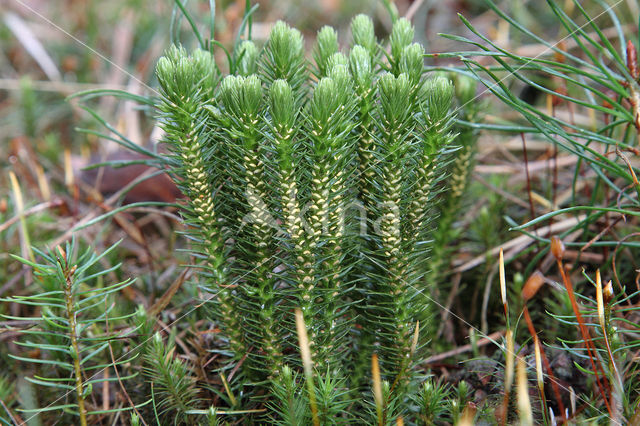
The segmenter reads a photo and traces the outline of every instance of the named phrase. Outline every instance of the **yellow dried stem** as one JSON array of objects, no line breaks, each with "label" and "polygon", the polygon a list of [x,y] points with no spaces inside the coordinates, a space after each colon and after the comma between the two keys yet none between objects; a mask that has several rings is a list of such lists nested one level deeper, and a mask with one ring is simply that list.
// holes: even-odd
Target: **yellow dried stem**
[{"label": "yellow dried stem", "polygon": [[499,274],[501,294],[503,304],[506,304],[506,287],[505,276],[504,259],[503,250],[504,249],[500,248],[499,255]]},{"label": "yellow dried stem", "polygon": [[546,420],[547,412],[548,412],[547,407],[546,399],[544,391],[544,381],[542,361],[541,352],[540,342],[538,336],[534,334],[535,363],[536,361],[536,375],[539,394],[540,399],[542,407],[543,416]]},{"label": "yellow dried stem", "polygon": [[383,426],[383,402],[382,387],[381,378],[377,354],[374,353],[372,356],[372,371],[373,391],[376,408],[378,423],[378,425]]},{"label": "yellow dried stem", "polygon": [[474,420],[477,410],[476,406],[470,401],[464,409],[461,415],[457,424],[459,426],[474,426]]},{"label": "yellow dried stem", "polygon": [[39,190],[40,190],[43,200],[47,201],[51,201],[51,190],[43,168],[39,163],[36,167],[36,172]]},{"label": "yellow dried stem", "polygon": [[522,357],[518,357],[516,382],[517,388],[517,402],[520,421],[520,425],[525,426],[533,426],[533,420],[532,409],[528,389],[527,377],[525,361]]},{"label": "yellow dried stem", "polygon": [[229,384],[225,375],[221,372],[220,377],[224,387],[226,393],[229,398],[229,402],[230,401],[232,406],[235,406],[237,403],[235,396],[230,388]]},{"label": "yellow dried stem", "polygon": [[10,179],[14,196],[14,200],[17,213],[20,214],[24,209],[24,204],[21,190],[16,176],[14,172],[10,170],[9,175]]},{"label": "yellow dried stem", "polygon": [[[623,380],[617,366],[615,357],[610,344],[610,331],[607,327],[607,315],[605,315],[605,304],[600,271],[596,269],[596,296],[598,317],[609,359],[609,366],[614,375],[610,379],[614,386],[611,396],[612,418],[619,415],[620,398],[619,396],[623,388]],[[612,296],[612,291],[611,280],[607,285],[608,289],[606,294]],[[608,297],[607,303],[610,299]]]},{"label": "yellow dried stem", "polygon": [[505,274],[504,259],[503,250],[504,249],[500,248],[499,255],[499,274],[500,284],[501,296],[504,309],[505,313],[505,317],[508,321],[508,307],[507,300],[506,283]]},{"label": "yellow dried stem", "polygon": [[412,343],[410,353],[412,358],[415,353],[417,346],[419,338],[419,333],[420,321],[418,320],[415,327]]},{"label": "yellow dried stem", "polygon": [[538,387],[542,393],[544,389],[544,380],[542,364],[541,358],[540,343],[539,339],[536,334],[534,337],[535,354],[536,368],[536,373]]},{"label": "yellow dried stem", "polygon": [[596,291],[597,309],[599,322],[606,336],[605,320],[603,291],[600,270],[599,272],[599,268],[596,272]]},{"label": "yellow dried stem", "polygon": [[75,181],[71,158],[71,154],[69,149],[64,149],[64,174],[65,184],[69,189],[74,185]]},{"label": "yellow dried stem", "polygon": [[24,203],[21,189],[16,176],[14,172],[10,170],[9,175],[12,189],[16,212],[19,217],[21,227],[20,229],[23,240],[23,253],[26,251],[31,261],[35,261],[29,238],[28,230],[24,214]]},{"label": "yellow dried stem", "polygon": [[510,392],[513,381],[514,371],[514,359],[515,355],[514,350],[514,344],[513,333],[511,329],[508,329],[506,333],[506,351],[505,358],[506,356],[505,369],[505,390],[507,393]]},{"label": "yellow dried stem", "polygon": [[302,312],[299,308],[295,308],[295,314],[296,326],[299,342],[305,377],[308,389],[310,406],[312,413],[312,417],[314,426],[319,426],[320,424],[318,417],[314,386],[313,381],[313,373],[311,355],[308,336]]},{"label": "yellow dried stem", "polygon": [[496,418],[501,425],[506,425],[509,403],[509,398],[513,381],[514,371],[514,344],[513,333],[511,329],[507,327],[506,336],[505,367],[504,382],[504,388],[505,388],[502,405],[496,409]]}]

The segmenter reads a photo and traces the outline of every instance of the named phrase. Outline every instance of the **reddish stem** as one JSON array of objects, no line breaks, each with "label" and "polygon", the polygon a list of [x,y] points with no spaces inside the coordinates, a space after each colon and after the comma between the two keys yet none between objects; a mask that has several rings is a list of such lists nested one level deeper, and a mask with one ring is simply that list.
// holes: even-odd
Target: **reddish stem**
[{"label": "reddish stem", "polygon": [[562,262],[559,258],[556,258],[558,267],[560,270],[563,281],[567,290],[572,307],[578,323],[579,329],[585,344],[596,380],[600,392],[610,415],[612,415],[612,411],[608,399],[606,389],[600,379],[600,374],[604,377],[604,372],[597,356],[588,330],[586,327],[576,300],[575,295],[571,281],[564,269]]},{"label": "reddish stem", "polygon": [[[561,413],[562,413],[562,419],[563,425],[567,420],[564,416],[565,410],[563,402],[560,394],[560,390],[558,385],[558,381],[554,374],[542,345],[541,343],[540,348],[541,357],[547,371],[551,385]],[[523,309],[525,320],[527,324],[528,329],[532,337],[537,334],[530,316],[526,304]]]}]

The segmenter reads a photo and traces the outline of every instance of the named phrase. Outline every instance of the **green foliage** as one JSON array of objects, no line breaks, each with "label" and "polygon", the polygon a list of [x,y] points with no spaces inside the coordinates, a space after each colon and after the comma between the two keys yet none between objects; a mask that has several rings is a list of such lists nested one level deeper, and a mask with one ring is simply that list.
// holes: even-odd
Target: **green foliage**
[{"label": "green foliage", "polygon": [[299,107],[302,102],[307,90],[306,85],[308,77],[308,65],[305,58],[303,37],[298,30],[291,28],[283,22],[279,21],[275,25],[272,30],[266,45],[260,56],[259,63],[259,71],[262,80],[268,87],[277,79],[283,79],[291,86],[295,96],[297,106]]},{"label": "green foliage", "polygon": [[373,57],[377,56],[379,50],[379,46],[375,36],[373,22],[368,16],[360,14],[353,18],[350,28],[351,28],[352,40],[352,47],[361,46]]},{"label": "green foliage", "polygon": [[[315,383],[318,416],[330,420],[352,403],[350,389],[356,389],[373,352],[379,353],[384,376],[393,382],[387,386],[391,419],[403,412],[413,373],[414,354],[430,338],[415,327],[426,320],[427,298],[419,297],[432,226],[433,185],[452,139],[450,110],[454,87],[444,78],[426,79],[423,74],[423,47],[412,43],[413,29],[407,20],[399,19],[391,33],[388,65],[381,60],[371,21],[362,15],[352,21],[353,47],[347,56],[339,51],[336,32],[327,26],[319,32],[314,53],[316,82],[309,75],[300,33],[281,22],[275,25],[263,50],[257,54],[254,45],[244,41],[238,49],[238,74],[219,78],[208,54],[197,49],[190,55],[175,46],[159,61],[157,72],[162,91],[161,120],[172,153],[172,171],[188,200],[183,213],[202,257],[206,288],[214,301],[214,320],[221,324],[236,358],[247,356],[242,368],[255,380],[269,379],[282,424],[298,424],[309,415],[303,390],[289,366],[299,364],[291,337],[293,307],[301,308],[318,377]],[[353,359],[360,376],[349,378],[344,359]]]},{"label": "green foliage", "polygon": [[[467,126],[457,125],[456,129],[457,133],[456,144],[457,151],[448,168],[449,173],[446,183],[450,190],[443,194],[442,200],[438,207],[438,226],[433,234],[434,242],[428,266],[429,276],[433,283],[443,283],[444,272],[448,266],[448,260],[452,251],[451,242],[459,236],[459,230],[454,228],[454,222],[458,219],[463,197],[469,184],[475,156],[475,144],[477,140],[477,130]],[[466,122],[477,122],[479,113],[479,106],[473,99],[476,89],[476,83],[473,79],[463,76],[457,76],[455,83],[455,93],[459,107],[459,117]],[[442,114],[436,110],[435,114]],[[454,91],[449,92],[452,96]]]},{"label": "green foliage", "polygon": [[249,41],[243,41],[238,48],[238,58],[239,58],[237,66],[238,70],[237,69],[238,74],[244,76],[248,76],[256,73],[258,64],[257,62],[258,54],[258,50],[256,46],[253,42]]},{"label": "green foliage", "polygon": [[405,18],[401,18],[394,23],[390,37],[390,54],[388,57],[392,74],[397,76],[400,71],[401,73],[401,61],[403,50],[413,42],[414,36],[414,29],[410,22]]},{"label": "green foliage", "polygon": [[197,391],[195,387],[195,381],[188,366],[185,362],[174,356],[175,346],[166,344],[159,333],[155,333],[144,355],[143,370],[150,383],[153,400],[153,406],[157,416],[164,421],[170,420],[174,424],[180,424],[189,423],[190,418],[185,416],[188,410],[195,407],[197,403]]},{"label": "green foliage", "polygon": [[263,93],[260,80],[256,75],[245,77],[228,76],[222,82],[219,97],[222,114],[228,119],[226,127],[226,144],[228,148],[230,180],[237,191],[235,196],[237,216],[228,219],[242,223],[236,236],[238,249],[244,255],[237,258],[235,267],[244,275],[243,279],[247,284],[242,286],[243,302],[238,307],[242,314],[246,339],[251,343],[260,342],[265,354],[255,354],[258,370],[267,367],[274,376],[282,367],[280,340],[276,326],[280,318],[281,306],[276,305],[275,276],[272,271],[276,266],[274,255],[274,232],[268,211],[269,194],[267,192],[267,180],[265,176],[264,160],[266,156],[265,147],[259,143],[262,138],[261,131],[261,117],[265,106],[263,102]]},{"label": "green foliage", "polygon": [[467,403],[471,400],[471,396],[469,393],[469,388],[468,384],[464,381],[460,381],[457,387],[454,391],[453,398],[450,399],[451,411],[451,416],[454,423],[458,421],[460,416],[467,405]]},{"label": "green foliage", "polygon": [[[629,355],[637,346],[636,334],[640,328],[639,324],[626,318],[628,313],[638,311],[637,307],[629,307],[628,302],[639,296],[640,292],[636,291],[627,295],[605,294],[602,309],[602,318],[598,311],[598,302],[596,298],[583,295],[579,295],[585,308],[583,314],[585,320],[589,327],[589,333],[594,342],[597,361],[596,365],[600,368],[601,379],[609,383],[613,416],[618,417],[631,418],[637,411],[640,388],[636,381],[639,370]],[[581,344],[581,340],[572,338],[570,333],[566,333],[564,337],[558,337],[558,348],[566,351],[578,359],[590,356]],[[579,327],[578,322],[572,313],[562,314],[562,308],[557,308],[549,315],[562,325],[569,325],[574,331]],[[606,411],[600,402],[593,400],[586,410],[588,416],[604,419]],[[595,285],[594,281],[583,271],[584,276],[587,282]],[[610,282],[608,283],[609,291],[614,291]]]},{"label": "green foliage", "polygon": [[[30,382],[41,387],[62,392],[64,397],[55,396],[42,407],[23,410],[29,417],[41,411],[62,411],[78,416],[80,424],[87,424],[88,419],[102,412],[88,403],[94,388],[114,379],[104,378],[102,369],[117,369],[136,358],[135,354],[124,356],[112,361],[108,354],[114,347],[121,348],[113,339],[125,337],[133,330],[123,333],[115,331],[114,326],[128,320],[132,315],[122,315],[111,300],[111,295],[130,285],[129,280],[105,286],[101,284],[103,276],[117,269],[119,265],[106,269],[96,269],[97,263],[114,249],[115,245],[98,255],[89,249],[78,255],[77,243],[73,241],[48,252],[33,249],[43,263],[37,263],[16,257],[20,261],[32,267],[43,292],[27,296],[15,296],[0,300],[28,306],[35,310],[33,317],[16,317],[2,314],[4,318],[33,324],[20,332],[25,337],[15,343],[21,347],[42,352],[41,358],[33,358],[23,355],[10,354],[11,358],[31,366],[33,377],[25,378]],[[66,395],[75,394],[75,402],[67,400]]]},{"label": "green foliage", "polygon": [[291,426],[303,424],[310,424],[310,413],[308,409],[309,405],[303,383],[298,379],[298,375],[287,366],[285,366],[281,374],[277,380],[272,381],[271,393],[273,400],[268,403],[271,412],[270,419],[274,424]]},{"label": "green foliage", "polygon": [[357,401],[353,399],[345,378],[341,377],[335,378],[329,371],[326,374],[318,376],[318,380],[316,384],[316,397],[318,408],[318,417],[322,425],[323,424],[345,425],[354,423],[357,419],[354,413],[349,412],[349,408],[353,406]]},{"label": "green foliage", "polygon": [[451,389],[447,386],[439,383],[435,383],[433,379],[429,379],[423,383],[421,391],[419,395],[418,405],[420,409],[419,419],[426,424],[435,424],[444,421],[450,411],[447,405],[451,397]]},{"label": "green foliage", "polygon": [[242,332],[238,319],[234,315],[236,302],[230,288],[226,287],[228,271],[227,259],[228,251],[224,244],[226,238],[222,224],[218,222],[212,198],[222,181],[216,169],[223,166],[219,163],[225,159],[215,157],[218,147],[212,146],[211,161],[205,164],[205,145],[200,139],[204,138],[204,118],[211,113],[206,107],[213,101],[213,89],[219,78],[213,65],[213,59],[209,53],[198,49],[192,56],[187,56],[183,49],[173,47],[158,63],[157,73],[163,96],[163,103],[157,106],[162,115],[161,121],[166,134],[166,139],[174,154],[172,172],[190,201],[183,211],[186,223],[192,226],[199,251],[198,255],[206,259],[204,270],[216,290],[215,309],[223,325],[228,332],[231,347],[240,354],[244,349]]},{"label": "green foliage", "polygon": [[[309,408],[309,398],[305,388],[306,384],[290,367],[285,366],[282,373],[277,380],[272,381],[271,390],[272,401],[268,403],[271,411],[270,419],[274,424],[287,425],[312,424]],[[317,408],[317,417],[321,424],[351,424],[357,419],[350,410],[357,401],[353,400],[344,378],[335,379],[329,371],[324,375],[319,376],[314,386]]]},{"label": "green foliage", "polygon": [[339,51],[338,38],[337,32],[332,27],[326,26],[317,33],[315,49],[313,53],[313,57],[317,67],[319,76],[323,76],[327,75],[328,69],[328,61],[331,56]]}]

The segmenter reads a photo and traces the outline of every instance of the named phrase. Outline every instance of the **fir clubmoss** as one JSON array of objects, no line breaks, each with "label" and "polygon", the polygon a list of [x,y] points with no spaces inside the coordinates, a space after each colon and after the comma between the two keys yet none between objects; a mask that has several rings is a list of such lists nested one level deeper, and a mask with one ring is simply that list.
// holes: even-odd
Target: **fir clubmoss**
[{"label": "fir clubmoss", "polygon": [[278,21],[274,26],[270,34],[269,38],[260,58],[259,65],[260,74],[264,83],[269,87],[276,79],[283,79],[290,85],[293,91],[297,106],[300,107],[306,94],[309,75],[307,63],[305,58],[303,37],[298,30],[291,28],[282,21]]},{"label": "fir clubmoss", "polygon": [[[450,244],[455,238],[457,233],[453,226],[455,220],[459,215],[459,210],[464,192],[469,183],[475,152],[475,143],[477,139],[477,131],[469,127],[458,126],[455,140],[458,150],[450,163],[447,185],[448,191],[440,198],[444,199],[439,203],[438,227],[433,236],[434,240],[432,253],[427,267],[432,284],[443,280],[444,268],[448,267],[446,260],[451,251]],[[459,104],[463,106],[460,113],[463,119],[467,121],[475,121],[479,112],[478,108],[471,101],[475,93],[476,84],[472,79],[460,76],[456,81],[455,93]],[[444,132],[446,127],[450,127],[452,123],[436,117],[447,117],[448,111],[442,107],[443,103],[435,98],[444,96],[442,90],[430,90],[430,108],[429,114],[430,120],[436,120],[430,128],[434,130],[441,128]],[[446,97],[451,105],[453,92],[449,86]],[[438,77],[439,80],[445,80],[444,77]],[[448,86],[453,85],[448,81]]]},{"label": "fir clubmoss", "polygon": [[226,143],[231,163],[228,168],[231,173],[230,182],[241,202],[235,220],[243,225],[236,236],[238,249],[242,256],[238,256],[237,263],[241,272],[240,291],[243,300],[239,306],[244,319],[249,325],[245,327],[248,341],[260,344],[261,351],[251,351],[251,357],[266,358],[256,363],[256,368],[261,369],[266,365],[271,375],[277,375],[282,367],[281,339],[276,326],[279,318],[275,285],[276,277],[273,271],[276,266],[274,255],[274,225],[269,206],[271,196],[268,190],[264,162],[266,158],[262,118],[266,108],[260,79],[255,74],[248,77],[236,76],[228,76],[222,81],[219,96],[219,106],[225,118]]},{"label": "fir clubmoss", "polygon": [[319,358],[325,365],[339,360],[339,353],[345,349],[344,335],[346,331],[338,331],[338,323],[344,320],[345,312],[339,307],[345,305],[343,282],[347,270],[344,264],[345,232],[345,216],[348,197],[354,194],[350,191],[354,169],[353,154],[355,140],[352,135],[354,107],[351,77],[346,67],[342,65],[336,65],[329,71],[329,77],[322,78],[315,88],[310,104],[310,126],[309,131],[311,138],[311,199],[309,220],[311,232],[311,249],[316,251],[316,266],[319,288],[316,296],[323,302],[315,305],[321,307],[322,325],[320,329],[310,329],[312,339],[319,338],[322,345]]},{"label": "fir clubmoss", "polygon": [[350,70],[354,80],[354,88],[357,95],[357,117],[358,143],[357,147],[358,157],[359,179],[359,190],[365,201],[370,195],[371,189],[370,187],[373,181],[373,169],[371,168],[373,155],[372,151],[373,143],[372,131],[373,119],[372,115],[374,108],[375,97],[374,82],[375,75],[371,58],[366,49],[360,45],[356,45],[351,51],[349,59]]},{"label": "fir clubmoss", "polygon": [[404,360],[408,357],[411,344],[412,326],[414,322],[412,311],[414,307],[409,303],[414,290],[408,286],[406,274],[408,265],[408,256],[401,231],[405,188],[408,183],[403,177],[409,169],[409,153],[413,127],[411,101],[411,84],[405,74],[400,74],[397,78],[390,74],[384,74],[380,79],[378,87],[378,96],[379,104],[377,113],[379,133],[375,139],[375,185],[378,190],[373,196],[372,203],[376,220],[374,256],[379,266],[371,275],[371,279],[374,284],[374,298],[369,303],[371,328],[376,329],[380,348],[380,357],[387,373],[397,374]]},{"label": "fir clubmoss", "polygon": [[[433,186],[447,146],[452,142],[450,108],[453,86],[444,78],[426,79],[423,73],[423,47],[412,43],[413,29],[408,21],[400,18],[393,27],[387,64],[382,60],[371,20],[361,15],[352,20],[353,47],[348,54],[340,53],[336,31],[325,26],[318,34],[313,67],[317,82],[309,73],[301,33],[278,21],[260,53],[251,42],[243,42],[236,51],[236,74],[220,79],[207,56],[199,50],[190,55],[174,47],[159,64],[158,72],[163,90],[163,124],[174,153],[174,173],[190,201],[185,213],[208,264],[211,291],[217,291],[216,320],[221,322],[237,358],[247,356],[242,368],[254,379],[269,379],[273,390],[288,401],[282,416],[300,420],[300,393],[287,366],[300,366],[291,334],[294,329],[291,312],[300,307],[314,367],[320,375],[315,385],[319,415],[332,417],[331,400],[350,398],[335,387],[359,388],[374,352],[378,353],[391,402],[401,404],[413,376],[413,355],[430,338],[415,327],[427,330],[429,299],[420,295],[433,224]],[[346,372],[344,359],[352,360],[353,374]]]},{"label": "fir clubmoss", "polygon": [[[131,329],[127,332],[115,332],[112,327],[134,315],[119,313],[115,304],[110,301],[112,295],[127,287],[132,282],[128,280],[108,285],[100,285],[100,280],[121,265],[95,271],[96,265],[117,246],[112,246],[99,255],[88,249],[79,254],[76,240],[46,252],[34,248],[34,254],[43,260],[40,264],[20,258],[16,259],[34,268],[37,283],[43,291],[34,295],[2,298],[0,302],[10,302],[37,308],[42,312],[31,318],[27,318],[4,315],[0,317],[30,324],[22,330],[23,337],[15,342],[18,346],[37,351],[38,357],[8,355],[18,361],[33,365],[37,368],[33,377],[27,377],[26,381],[43,388],[66,392],[43,409],[47,411],[59,411],[64,421],[83,425],[92,424],[99,414],[91,402],[93,389],[109,381],[101,372],[105,364],[118,370],[136,358],[137,354],[120,356],[115,362],[110,356],[121,346],[111,341],[116,337],[126,337],[136,330]],[[30,408],[25,411],[28,420],[43,410]],[[65,417],[65,413],[77,416],[75,420]],[[113,410],[122,412],[127,408]],[[135,374],[124,378],[133,378]]]},{"label": "fir clubmoss", "polygon": [[274,169],[274,191],[280,200],[277,209],[280,213],[282,232],[278,235],[280,250],[282,250],[282,262],[286,267],[280,276],[293,290],[296,300],[296,305],[302,307],[305,312],[310,312],[315,281],[313,253],[309,246],[309,238],[304,226],[300,196],[300,153],[301,147],[299,119],[300,111],[296,110],[293,90],[285,80],[276,80],[269,90],[269,111],[270,121],[267,126],[272,139],[274,155],[277,165]]},{"label": "fir clubmoss", "polygon": [[189,367],[185,362],[174,356],[175,346],[171,344],[167,346],[160,334],[156,332],[147,347],[147,351],[144,356],[144,373],[148,378],[152,387],[154,408],[158,417],[165,420],[170,420],[175,424],[195,424],[185,418],[186,411],[195,407],[198,401],[195,380]]},{"label": "fir clubmoss", "polygon": [[390,37],[389,44],[390,42],[390,55],[388,55],[390,70],[396,77],[402,72],[401,67],[403,50],[413,42],[414,36],[414,29],[410,22],[405,18],[400,18],[394,23]]},{"label": "fir clubmoss", "polygon": [[317,34],[315,47],[313,52],[313,56],[317,69],[316,73],[318,77],[326,76],[330,68],[328,62],[332,55],[338,52],[339,49],[337,32],[332,27],[324,26]]},{"label": "fir clubmoss", "polygon": [[249,76],[257,73],[258,67],[258,63],[257,61],[259,52],[255,44],[251,41],[243,41],[239,46],[237,50],[237,71],[240,76]]},{"label": "fir clubmoss", "polygon": [[350,26],[352,37],[352,48],[358,45],[363,47],[370,55],[372,60],[377,57],[379,49],[377,40],[375,36],[373,21],[367,15],[360,14],[353,18]]},{"label": "fir clubmoss", "polygon": [[216,187],[224,179],[220,175],[211,173],[212,166],[205,164],[205,147],[212,142],[207,134],[206,121],[207,112],[206,108],[213,100],[213,90],[219,78],[215,70],[213,59],[208,52],[197,50],[189,57],[184,49],[173,47],[158,63],[157,74],[162,92],[162,103],[158,106],[161,113],[161,124],[165,133],[165,139],[174,155],[174,166],[172,171],[178,184],[188,200],[188,205],[182,210],[186,223],[192,226],[192,234],[196,240],[198,250],[205,259],[205,273],[209,280],[208,288],[216,302],[218,318],[227,332],[231,349],[238,354],[243,353],[245,348],[242,328],[238,320],[237,308],[227,276],[228,272],[228,252],[224,244],[225,239],[213,199]]}]

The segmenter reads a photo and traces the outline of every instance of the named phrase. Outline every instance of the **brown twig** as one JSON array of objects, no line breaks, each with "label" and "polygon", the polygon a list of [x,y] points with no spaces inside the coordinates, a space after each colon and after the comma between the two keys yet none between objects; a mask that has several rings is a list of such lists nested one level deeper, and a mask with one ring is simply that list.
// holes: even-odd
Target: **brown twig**
[{"label": "brown twig", "polygon": [[44,202],[25,210],[19,214],[9,219],[0,225],[0,233],[4,231],[10,227],[10,226],[19,221],[21,217],[26,217],[31,215],[45,210],[51,208],[58,207],[64,204],[63,200],[58,198],[53,200]]},{"label": "brown twig", "polygon": [[[467,352],[471,351],[473,349],[473,345],[469,344],[465,344],[455,349],[436,355],[430,357],[422,362],[427,365],[436,363],[451,357]],[[485,337],[478,340],[475,344],[476,347],[484,346],[490,343],[495,343],[496,339],[497,339],[505,334],[505,331],[497,331]]]}]

